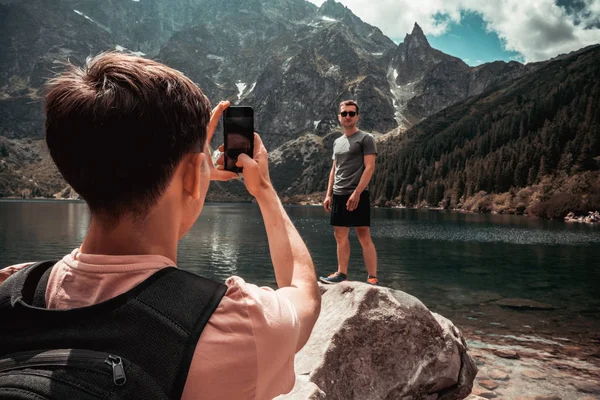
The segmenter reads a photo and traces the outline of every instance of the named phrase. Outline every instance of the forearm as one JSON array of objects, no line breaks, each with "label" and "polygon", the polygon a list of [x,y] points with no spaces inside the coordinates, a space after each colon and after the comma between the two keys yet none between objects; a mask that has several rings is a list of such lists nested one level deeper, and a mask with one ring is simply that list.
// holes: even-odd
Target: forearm
[{"label": "forearm", "polygon": [[355,192],[362,193],[366,188],[369,184],[374,172],[374,167],[370,166],[367,166],[363,172],[363,173],[359,182],[355,190]]},{"label": "forearm", "polygon": [[237,166],[243,167],[244,183],[248,190],[256,199],[261,211],[266,230],[271,258],[278,287],[276,297],[289,304],[295,309],[299,326],[299,331],[296,351],[300,350],[310,336],[311,331],[318,317],[320,310],[321,298],[313,263],[308,249],[285,211],[270,181],[268,169],[268,155],[259,135],[255,134],[254,139],[254,158],[243,153],[238,156]]},{"label": "forearm", "polygon": [[316,276],[313,263],[308,249],[285,211],[274,189],[269,189],[256,198],[262,214],[268,239],[271,257],[278,287],[312,285],[316,286]]},{"label": "forearm", "polygon": [[327,195],[328,196],[332,196],[333,192],[333,187],[335,175],[335,166],[331,169],[328,182]]}]

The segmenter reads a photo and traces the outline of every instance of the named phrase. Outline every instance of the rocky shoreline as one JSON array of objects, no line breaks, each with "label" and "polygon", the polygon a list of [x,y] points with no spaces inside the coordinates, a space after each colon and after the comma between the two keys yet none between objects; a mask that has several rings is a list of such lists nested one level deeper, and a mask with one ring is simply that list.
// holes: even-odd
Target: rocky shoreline
[{"label": "rocky shoreline", "polygon": [[589,211],[587,216],[583,215],[577,216],[573,212],[569,212],[565,218],[564,217],[565,222],[575,222],[586,223],[591,224],[600,223],[600,212],[598,211],[593,212]]},{"label": "rocky shoreline", "polygon": [[[470,356],[474,358],[479,371],[475,380],[470,400],[492,399],[551,400],[600,399],[600,333],[596,316],[571,305],[545,303],[528,299],[503,297],[493,292],[484,291],[480,293],[469,293],[473,301],[466,306],[435,304],[435,310],[449,318],[462,332],[468,344]],[[590,305],[588,310],[592,310],[594,306]]]},{"label": "rocky shoreline", "polygon": [[[536,217],[521,213],[512,212],[482,211],[477,211],[460,208],[448,208],[428,206],[422,206],[408,207],[404,205],[391,202],[388,201],[384,204],[375,205],[376,208],[418,209],[439,210],[453,211],[465,213],[482,213],[519,215],[534,218]],[[288,205],[321,206],[325,195],[324,193],[314,193],[306,195],[298,195],[281,197],[283,204]],[[600,211],[589,211],[587,216],[583,215],[577,215],[573,212],[569,212],[564,218],[564,222],[577,222],[591,224],[600,224]]]},{"label": "rocky shoreline", "polygon": [[[323,300],[321,315],[309,342],[296,358],[297,381],[294,391],[277,399],[307,400],[326,399],[401,399],[452,400],[465,398],[469,400],[496,399],[525,400],[585,400],[600,399],[600,333],[591,330],[584,335],[573,331],[573,327],[538,329],[532,326],[526,332],[499,325],[469,325],[469,315],[455,314],[451,321],[436,312],[431,312],[417,299],[401,291],[381,287],[375,288],[359,282],[345,282],[338,285],[322,286]],[[533,321],[542,314],[556,311],[552,305],[516,299],[503,299],[497,305],[502,310],[520,310],[521,317]],[[518,319],[518,325],[522,326],[523,319]]]},{"label": "rocky shoreline", "polygon": [[584,347],[566,338],[547,339],[537,336],[520,336],[504,335],[498,336],[482,335],[474,331],[462,329],[468,343],[470,356],[474,358],[479,371],[475,380],[469,400],[492,399],[536,400],[585,400],[600,399],[600,339],[593,345]]}]

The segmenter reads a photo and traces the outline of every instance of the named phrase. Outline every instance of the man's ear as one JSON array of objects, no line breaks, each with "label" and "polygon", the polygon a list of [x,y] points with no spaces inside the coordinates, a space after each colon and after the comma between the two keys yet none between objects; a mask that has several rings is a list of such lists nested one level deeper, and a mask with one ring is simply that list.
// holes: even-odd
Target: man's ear
[{"label": "man's ear", "polygon": [[200,197],[201,177],[202,179],[201,169],[206,155],[202,152],[200,153],[193,153],[189,155],[187,159],[185,159],[183,167],[184,168],[183,175],[183,190],[195,200],[199,199]]}]

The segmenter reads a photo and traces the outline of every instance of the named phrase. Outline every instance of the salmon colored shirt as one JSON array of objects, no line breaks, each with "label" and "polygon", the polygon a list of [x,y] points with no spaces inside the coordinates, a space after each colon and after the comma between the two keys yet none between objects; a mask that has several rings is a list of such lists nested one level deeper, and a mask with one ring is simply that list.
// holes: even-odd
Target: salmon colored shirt
[{"label": "salmon colored shirt", "polygon": [[[234,276],[225,280],[228,290],[203,331],[194,354],[182,399],[271,399],[292,389],[295,381],[294,359],[299,332],[298,316],[291,302],[272,289],[247,283],[242,278]],[[65,309],[83,307],[102,302],[128,291],[162,268],[176,265],[169,258],[155,255],[114,256],[82,254],[78,248],[56,264],[51,273],[46,293],[46,304],[49,309]],[[0,270],[0,284],[12,274],[31,263],[13,266]]]}]

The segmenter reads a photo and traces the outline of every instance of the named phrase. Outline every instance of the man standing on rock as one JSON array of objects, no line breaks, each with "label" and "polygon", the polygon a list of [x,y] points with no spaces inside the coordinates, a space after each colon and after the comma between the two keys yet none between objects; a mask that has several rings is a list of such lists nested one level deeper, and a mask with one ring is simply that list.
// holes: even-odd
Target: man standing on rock
[{"label": "man standing on rock", "polygon": [[377,272],[377,255],[370,231],[370,203],[368,185],[374,173],[377,150],[374,138],[371,134],[359,130],[356,125],[359,119],[359,105],[352,99],[340,102],[338,119],[344,130],[344,135],[335,140],[333,147],[333,163],[329,178],[327,194],[323,204],[326,211],[331,213],[331,223],[334,227],[334,233],[337,245],[338,270],[327,277],[320,277],[320,281],[330,284],[337,283],[347,280],[350,254],[350,246],[349,237],[350,227],[354,227],[357,236],[362,247],[364,260],[368,274],[367,283],[374,285],[378,285]]}]

